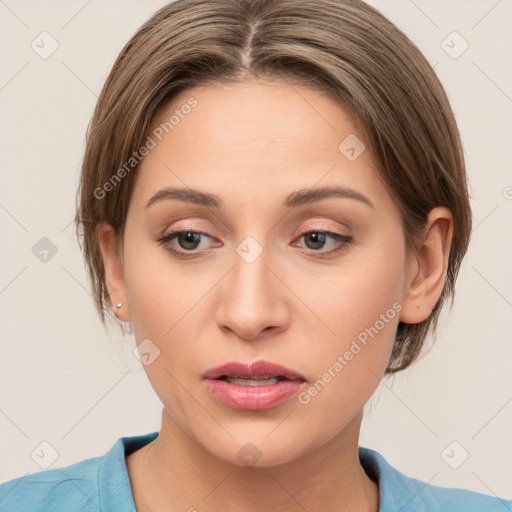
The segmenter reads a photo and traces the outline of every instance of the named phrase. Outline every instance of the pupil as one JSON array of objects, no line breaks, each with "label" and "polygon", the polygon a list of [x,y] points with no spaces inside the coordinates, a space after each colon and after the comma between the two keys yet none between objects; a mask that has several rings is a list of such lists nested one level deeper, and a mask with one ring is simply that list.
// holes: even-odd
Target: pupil
[{"label": "pupil", "polygon": [[[200,235],[201,234],[191,232],[187,232],[179,235],[179,240],[180,246],[185,249],[195,249],[199,241]],[[190,247],[186,245],[191,243],[194,247]]]},{"label": "pupil", "polygon": [[[306,245],[311,249],[317,249],[322,248],[322,247],[325,243],[326,236],[322,233],[310,233],[306,238]],[[313,246],[312,246],[308,243],[308,239],[312,240],[313,242]]]}]

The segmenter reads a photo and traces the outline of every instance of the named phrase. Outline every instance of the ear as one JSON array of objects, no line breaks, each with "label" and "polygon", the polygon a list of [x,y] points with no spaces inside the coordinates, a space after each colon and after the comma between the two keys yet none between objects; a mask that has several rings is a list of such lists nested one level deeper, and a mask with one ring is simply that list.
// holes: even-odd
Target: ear
[{"label": "ear", "polygon": [[446,278],[450,250],[453,233],[453,217],[449,209],[444,207],[436,207],[430,211],[427,222],[422,234],[420,245],[410,254],[407,273],[406,287],[404,291],[400,321],[411,324],[419,323],[427,319],[440,298]]},{"label": "ear", "polygon": [[[104,265],[105,271],[105,279],[110,298],[114,309],[114,313],[118,319],[124,322],[130,322],[130,314],[127,299],[126,289],[124,280],[121,250],[116,247],[116,235],[111,225],[104,222],[97,226],[96,231]],[[122,303],[122,308],[117,308],[118,303]]]}]

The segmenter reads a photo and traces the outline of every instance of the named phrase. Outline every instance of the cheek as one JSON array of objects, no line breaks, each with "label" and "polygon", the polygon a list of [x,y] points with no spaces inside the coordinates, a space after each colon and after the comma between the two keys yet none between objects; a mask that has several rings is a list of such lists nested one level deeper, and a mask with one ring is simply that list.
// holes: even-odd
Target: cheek
[{"label": "cheek", "polygon": [[151,360],[143,366],[149,381],[155,392],[172,416],[179,415],[183,416],[181,423],[186,427],[187,421],[193,422],[192,417],[187,420],[188,414],[199,414],[190,405],[190,397],[179,385],[185,381],[183,375],[190,366],[189,362],[194,360],[195,344],[187,342],[195,337],[193,327],[197,325],[196,316],[200,310],[200,300],[206,293],[204,280],[195,279],[186,272],[180,272],[178,266],[172,262],[164,249],[150,242],[144,243],[135,243],[136,236],[131,236],[132,243],[125,246],[125,273],[129,298],[130,313],[136,342],[145,348],[143,352],[149,351]]},{"label": "cheek", "polygon": [[[381,250],[368,250],[364,255],[346,259],[343,266],[338,269],[334,277],[320,282],[320,287],[304,287],[302,293],[315,298],[315,305],[318,315],[329,329],[322,338],[321,349],[314,352],[315,381],[303,396],[302,404],[315,409],[315,414],[323,415],[321,411],[344,411],[349,417],[363,407],[378,385],[388,363],[393,345],[401,308],[400,300],[404,275],[403,254],[397,249],[381,246]],[[323,421],[330,421],[325,416]]]},{"label": "cheek", "polygon": [[155,242],[147,241],[137,243],[138,237],[134,234],[125,248],[125,274],[128,292],[131,320],[137,341],[147,338],[162,339],[169,335],[175,327],[201,295],[202,291],[200,283],[171,261],[171,256]]},{"label": "cheek", "polygon": [[[346,255],[340,262],[339,266],[329,267],[328,271],[318,275],[313,279],[300,279],[301,286],[298,295],[307,298],[312,310],[317,314],[329,330],[325,330],[326,338],[337,342],[337,348],[355,338],[361,333],[375,325],[387,336],[389,331],[398,325],[398,316],[397,309],[401,309],[400,304],[405,276],[404,267],[404,254],[399,244],[395,247],[381,243]],[[380,320],[384,314],[384,327]]]}]

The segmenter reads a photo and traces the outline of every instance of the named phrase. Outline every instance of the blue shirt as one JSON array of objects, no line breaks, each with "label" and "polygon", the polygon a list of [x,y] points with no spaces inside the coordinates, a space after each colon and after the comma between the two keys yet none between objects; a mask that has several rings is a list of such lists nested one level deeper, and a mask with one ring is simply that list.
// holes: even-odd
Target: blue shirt
[{"label": "blue shirt", "polygon": [[[87,459],[62,468],[56,468],[25,475],[6,482],[0,485],[0,512],[136,512],[124,456],[144,446],[157,437],[158,431],[144,435],[119,438],[105,455]],[[379,512],[501,512],[512,511],[512,501],[489,496],[467,490],[434,486],[406,476],[394,468],[376,451],[359,446],[359,456],[361,464],[367,473],[378,482],[380,495]]]}]

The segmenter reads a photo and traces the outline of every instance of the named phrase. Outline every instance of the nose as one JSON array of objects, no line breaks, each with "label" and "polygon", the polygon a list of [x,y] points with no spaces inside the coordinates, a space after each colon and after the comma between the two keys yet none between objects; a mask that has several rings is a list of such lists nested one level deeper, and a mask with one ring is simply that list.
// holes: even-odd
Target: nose
[{"label": "nose", "polygon": [[284,276],[279,276],[279,272],[269,266],[270,261],[265,250],[254,261],[248,262],[236,252],[234,256],[233,268],[222,281],[222,285],[219,290],[219,303],[216,313],[217,324],[223,331],[235,333],[239,338],[246,340],[253,340],[272,335],[287,329],[290,319],[290,309],[287,305],[288,289],[285,284],[286,280]]}]

